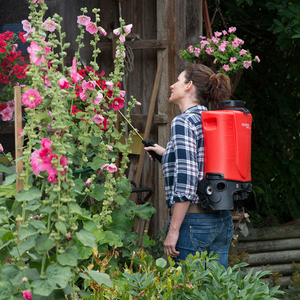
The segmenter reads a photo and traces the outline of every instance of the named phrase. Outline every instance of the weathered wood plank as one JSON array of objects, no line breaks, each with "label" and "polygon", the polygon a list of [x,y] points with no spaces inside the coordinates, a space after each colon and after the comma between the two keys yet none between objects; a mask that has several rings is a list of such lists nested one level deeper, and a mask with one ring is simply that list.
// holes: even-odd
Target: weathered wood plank
[{"label": "weathered wood plank", "polygon": [[238,246],[239,250],[243,250],[249,253],[269,252],[273,251],[290,250],[295,250],[300,249],[300,238],[297,238],[293,239],[289,239],[275,240],[265,241],[243,242],[239,242]]},{"label": "weathered wood plank", "polygon": [[[152,123],[159,124],[167,124],[168,122],[168,115],[164,114],[158,114],[154,115]],[[131,121],[132,123],[136,122],[145,123],[145,122],[147,118],[148,114],[132,114],[130,115]],[[120,121],[124,121],[123,117],[120,116]]]},{"label": "weathered wood plank", "polygon": [[252,268],[253,270],[253,274],[254,274],[259,271],[271,271],[272,273],[277,272],[278,272],[283,275],[291,275],[292,273],[292,264],[278,264],[276,265],[265,265],[252,267],[250,266],[243,269],[242,270],[242,275],[245,276]]}]

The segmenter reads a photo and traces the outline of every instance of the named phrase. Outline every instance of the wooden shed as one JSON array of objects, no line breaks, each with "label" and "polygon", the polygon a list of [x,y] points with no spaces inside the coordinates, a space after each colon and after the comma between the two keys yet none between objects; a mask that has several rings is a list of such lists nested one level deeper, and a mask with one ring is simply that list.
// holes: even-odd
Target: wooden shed
[{"label": "wooden shed", "polygon": [[[57,13],[63,18],[62,31],[66,31],[66,41],[71,43],[66,60],[67,65],[71,65],[71,59],[78,46],[75,40],[79,32],[76,22],[78,15],[82,14],[80,9],[83,5],[87,7],[89,16],[93,19],[92,8],[100,8],[100,24],[108,33],[106,37],[102,36],[98,46],[101,51],[99,67],[107,73],[112,72],[113,64],[115,38],[112,31],[119,26],[119,18],[123,18],[126,24],[133,24],[132,30],[125,43],[126,51],[125,75],[121,87],[126,90],[127,101],[132,94],[141,104],[132,111],[132,123],[141,133],[145,133],[147,140],[149,132],[149,139],[165,147],[170,137],[170,124],[172,120],[179,112],[168,100],[170,93],[170,86],[175,82],[178,75],[186,67],[187,62],[180,59],[179,54],[180,50],[198,42],[199,36],[202,32],[202,1],[186,0],[88,0],[84,1],[72,0],[44,0],[48,7],[46,17]],[[164,200],[164,186],[161,165],[157,162],[151,162],[145,154],[141,141],[137,139],[134,146],[134,154],[131,154],[128,175],[139,187],[150,187],[153,191],[153,195],[149,200],[158,211],[147,225],[150,234],[155,235],[159,229],[167,228],[169,213]],[[17,32],[22,30],[21,20],[27,19],[29,11],[27,0],[15,0],[13,8],[10,0],[2,0],[0,4],[1,17],[0,24],[0,32],[8,30]],[[92,50],[89,44],[89,34],[85,33],[85,47],[81,54],[82,60],[91,61]],[[21,51],[26,57],[26,48]]]}]

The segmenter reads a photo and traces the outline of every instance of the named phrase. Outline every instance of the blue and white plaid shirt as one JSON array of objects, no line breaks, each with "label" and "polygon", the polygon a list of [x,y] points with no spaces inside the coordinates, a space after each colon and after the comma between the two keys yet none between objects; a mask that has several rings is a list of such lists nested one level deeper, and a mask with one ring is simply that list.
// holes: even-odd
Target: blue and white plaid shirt
[{"label": "blue and white plaid shirt", "polygon": [[192,204],[198,204],[199,200],[196,193],[198,181],[203,178],[204,158],[203,137],[201,116],[192,112],[200,113],[207,110],[206,106],[198,105],[195,106],[191,107],[178,116],[174,118],[171,124],[171,137],[168,143],[164,154],[162,158],[162,164],[165,186],[165,196],[168,207],[174,206],[174,202],[180,202],[191,201]]}]

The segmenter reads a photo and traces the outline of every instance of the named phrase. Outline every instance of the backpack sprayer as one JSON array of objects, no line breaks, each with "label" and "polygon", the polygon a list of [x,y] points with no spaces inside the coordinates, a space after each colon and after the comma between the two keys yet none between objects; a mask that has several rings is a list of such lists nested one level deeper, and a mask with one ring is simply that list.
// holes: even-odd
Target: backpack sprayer
[{"label": "backpack sprayer", "polygon": [[204,178],[198,184],[197,193],[203,208],[210,208],[214,210],[238,210],[244,207],[250,210],[257,210],[258,208],[255,196],[252,190],[251,177],[251,133],[252,117],[249,110],[244,107],[244,102],[237,100],[229,100],[218,103],[217,110],[213,111],[205,111],[201,113],[204,143]]}]

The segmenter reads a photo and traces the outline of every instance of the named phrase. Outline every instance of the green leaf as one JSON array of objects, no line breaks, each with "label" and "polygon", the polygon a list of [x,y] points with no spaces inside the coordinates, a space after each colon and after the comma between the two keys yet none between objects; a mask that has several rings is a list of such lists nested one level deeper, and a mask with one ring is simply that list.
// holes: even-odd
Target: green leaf
[{"label": "green leaf", "polygon": [[13,287],[10,281],[1,281],[0,284],[0,292],[1,290],[0,296],[0,300],[6,300],[10,298],[13,294]]},{"label": "green leaf", "polygon": [[153,207],[151,205],[148,201],[146,204],[140,205],[134,209],[134,213],[139,217],[146,220],[149,220],[152,215],[156,212],[156,209]]},{"label": "green leaf", "polygon": [[35,199],[32,200],[27,203],[27,205],[25,205],[24,210],[35,211],[41,206],[41,204],[39,200]]},{"label": "green leaf", "polygon": [[72,202],[70,204],[69,202],[70,213],[75,214],[77,214],[82,215],[82,211],[81,207],[76,203]]},{"label": "green leaf", "polygon": [[14,247],[10,253],[13,257],[19,257],[19,255],[22,255],[27,251],[35,247],[35,241],[36,237],[35,236],[31,236],[23,242],[18,245],[18,247]]},{"label": "green leaf", "polygon": [[300,34],[296,34],[291,37],[293,38],[300,38]]},{"label": "green leaf", "polygon": [[5,166],[0,164],[0,172],[2,172],[6,173],[10,175],[14,173],[13,172],[10,168],[5,167]]},{"label": "green leaf", "polygon": [[48,297],[56,287],[56,282],[53,280],[47,279],[49,280],[43,280],[39,279],[32,282],[31,285],[33,288],[33,293],[39,295]]},{"label": "green leaf", "polygon": [[65,288],[68,284],[69,279],[71,278],[73,274],[72,275],[71,268],[69,267],[64,267],[57,265],[49,265],[46,271],[46,275],[47,275],[49,279],[51,279],[57,283],[61,288]]},{"label": "green leaf", "polygon": [[113,284],[108,274],[98,272],[94,270],[86,270],[86,271],[92,278],[95,281],[100,285],[104,284],[109,287],[113,287]]},{"label": "green leaf", "polygon": [[1,278],[0,282],[7,280],[10,281],[17,277],[19,275],[20,271],[16,266],[12,265],[7,265],[2,271]]},{"label": "green leaf", "polygon": [[102,201],[106,199],[108,197],[105,195],[104,194],[106,190],[104,184],[95,184],[95,187],[92,192],[89,192],[89,196],[90,196],[96,200],[98,201]]},{"label": "green leaf", "polygon": [[76,235],[78,239],[84,246],[88,247],[97,248],[97,244],[95,242],[96,239],[94,235],[91,234],[91,233],[84,229],[83,229],[78,232],[76,232]]},{"label": "green leaf", "polygon": [[35,228],[39,230],[39,229],[42,230],[46,229],[46,227],[44,223],[42,221],[33,219],[32,217],[30,220],[30,224],[35,227]]},{"label": "green leaf", "polygon": [[77,249],[72,248],[68,248],[65,253],[66,254],[62,254],[58,255],[58,261],[61,265],[66,266],[77,266],[77,261],[80,257],[78,252]]},{"label": "green leaf", "polygon": [[116,192],[119,194],[123,194],[124,197],[129,197],[130,193],[132,192],[131,183],[130,179],[124,178],[122,178],[116,182]]},{"label": "green leaf", "polygon": [[25,201],[29,201],[35,199],[40,199],[42,195],[41,191],[36,187],[31,187],[27,193],[25,190],[21,190],[16,196],[15,199],[19,202]]},{"label": "green leaf", "polygon": [[62,222],[56,222],[55,224],[55,228],[64,235],[65,234],[67,233],[67,229],[64,223]]},{"label": "green leaf", "polygon": [[52,249],[54,245],[54,241],[46,235],[41,235],[37,237],[36,242],[36,251],[41,251],[48,250]]},{"label": "green leaf", "polygon": [[95,171],[99,170],[100,168],[107,162],[99,157],[94,157],[92,162],[89,162],[87,165],[90,167]]},{"label": "green leaf", "polygon": [[101,138],[99,137],[92,136],[91,139],[91,145],[94,147],[100,146],[99,145],[101,141]]},{"label": "green leaf", "polygon": [[14,183],[18,177],[18,173],[14,173],[14,174],[7,176],[2,184],[4,186],[10,185]]},{"label": "green leaf", "polygon": [[21,240],[22,240],[28,237],[37,233],[36,229],[31,225],[27,226],[29,227],[21,227],[18,233],[20,241]]},{"label": "green leaf", "polygon": [[166,266],[167,262],[165,259],[161,258],[160,258],[156,260],[156,266],[160,266],[158,267],[164,268]]}]

